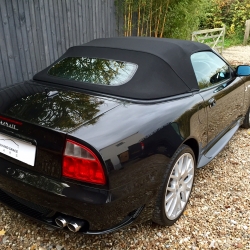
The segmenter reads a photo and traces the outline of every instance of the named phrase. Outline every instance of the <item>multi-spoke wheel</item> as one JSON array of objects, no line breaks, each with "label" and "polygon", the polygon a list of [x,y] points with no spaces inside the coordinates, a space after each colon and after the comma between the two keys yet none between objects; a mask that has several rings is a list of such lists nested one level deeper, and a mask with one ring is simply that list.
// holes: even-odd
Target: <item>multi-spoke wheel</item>
[{"label": "multi-spoke wheel", "polygon": [[246,115],[242,125],[242,127],[246,128],[250,128],[250,106],[249,108]]},{"label": "multi-spoke wheel", "polygon": [[156,202],[155,210],[153,216],[153,221],[159,224],[164,225],[172,225],[180,217],[184,210],[186,206],[192,189],[194,178],[196,165],[195,160],[194,154],[190,147],[183,145],[177,151],[172,158],[166,170],[163,181]]},{"label": "multi-spoke wheel", "polygon": [[184,209],[186,205],[192,188],[194,176],[194,161],[193,156],[189,153],[183,153],[179,158],[175,164],[170,175],[166,189],[165,196],[165,213],[168,219],[173,220],[177,218],[181,214]]}]

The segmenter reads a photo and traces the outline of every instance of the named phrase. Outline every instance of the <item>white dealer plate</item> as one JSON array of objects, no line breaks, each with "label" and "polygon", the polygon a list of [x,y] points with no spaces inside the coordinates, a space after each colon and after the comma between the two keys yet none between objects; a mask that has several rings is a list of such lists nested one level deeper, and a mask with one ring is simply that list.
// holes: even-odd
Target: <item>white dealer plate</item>
[{"label": "white dealer plate", "polygon": [[30,143],[14,138],[1,134],[0,135],[0,153],[1,153],[13,158],[25,163],[29,165],[34,166],[36,151],[36,146],[35,146]]}]

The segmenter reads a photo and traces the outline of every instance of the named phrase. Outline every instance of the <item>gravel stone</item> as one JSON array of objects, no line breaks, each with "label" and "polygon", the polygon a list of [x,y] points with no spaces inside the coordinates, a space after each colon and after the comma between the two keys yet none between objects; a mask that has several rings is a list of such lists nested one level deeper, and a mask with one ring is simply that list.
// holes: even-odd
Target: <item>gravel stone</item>
[{"label": "gravel stone", "polygon": [[[183,216],[178,220],[176,224],[170,227],[162,227],[150,222],[132,226],[111,234],[96,236],[86,236],[65,231],[59,230],[55,230],[27,218],[0,204],[0,211],[1,215],[0,220],[0,250],[12,249],[49,250],[102,249],[110,249],[114,250],[127,249],[189,249],[193,250],[206,249],[250,249],[250,146],[250,133],[245,129],[240,128],[238,131],[219,155],[204,168],[197,171],[194,187],[191,196],[190,201]],[[250,64],[250,46],[238,46],[229,48],[223,52],[223,56],[234,65],[241,64]]]}]

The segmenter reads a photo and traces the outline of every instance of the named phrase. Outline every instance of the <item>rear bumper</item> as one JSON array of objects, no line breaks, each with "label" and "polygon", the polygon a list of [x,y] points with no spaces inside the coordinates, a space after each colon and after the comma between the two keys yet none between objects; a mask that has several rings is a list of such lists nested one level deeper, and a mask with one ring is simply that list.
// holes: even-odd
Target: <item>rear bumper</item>
[{"label": "rear bumper", "polygon": [[[15,210],[22,214],[38,221],[42,223],[50,226],[54,228],[61,229],[57,224],[56,226],[55,219],[61,214],[57,212],[52,215],[49,217],[45,216],[45,215],[41,210],[48,212],[50,210],[46,208],[41,209],[43,208],[34,204],[35,206],[40,208],[40,212],[35,209],[31,208],[27,205],[27,201],[23,200],[23,203],[20,198],[15,199],[13,195],[9,195],[9,194],[1,190],[0,191],[0,202],[1,202],[14,210]],[[111,233],[116,231],[131,224],[136,220],[143,210],[145,206],[142,206],[131,213],[127,216],[118,224],[110,228],[109,228],[102,230],[91,230],[87,229],[87,230],[84,229],[79,231],[79,233],[91,235],[97,235]]]},{"label": "rear bumper", "polygon": [[[148,199],[144,197],[139,200],[137,194],[130,194],[130,197],[117,197],[113,194],[121,194],[123,190],[117,190],[113,193],[107,190],[70,183],[62,182],[46,177],[22,168],[0,157],[0,201],[10,207],[25,215],[49,225],[53,227],[58,227],[55,222],[55,218],[63,214],[87,221],[89,226],[80,232],[87,234],[99,234],[112,232],[130,224],[140,215]],[[137,197],[136,201],[132,201],[131,197]]]}]

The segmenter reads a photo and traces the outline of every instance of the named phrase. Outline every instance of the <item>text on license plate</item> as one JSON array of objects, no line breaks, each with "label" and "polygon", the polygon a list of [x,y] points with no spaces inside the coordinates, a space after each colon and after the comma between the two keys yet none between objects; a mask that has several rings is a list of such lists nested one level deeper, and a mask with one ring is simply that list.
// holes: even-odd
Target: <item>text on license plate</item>
[{"label": "text on license plate", "polygon": [[35,160],[36,150],[36,146],[35,146],[30,143],[14,138],[1,134],[0,135],[0,153],[4,154],[15,159],[25,163],[29,165],[34,166]]}]

